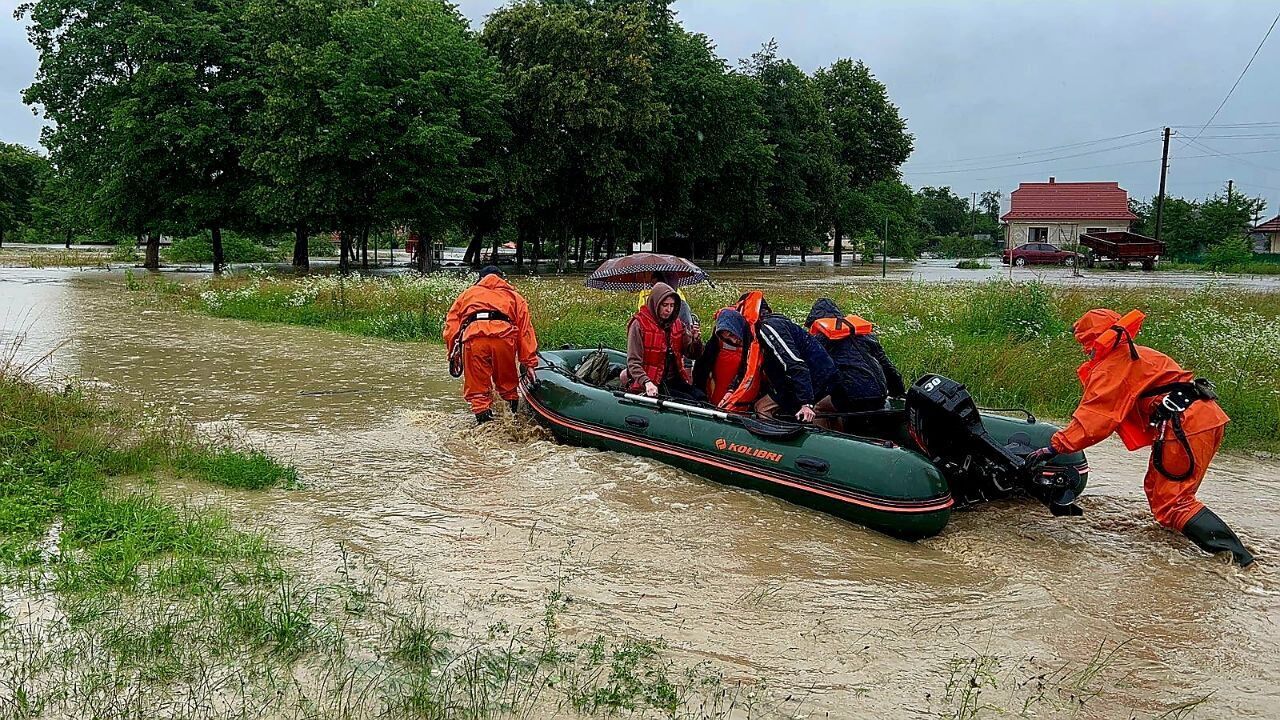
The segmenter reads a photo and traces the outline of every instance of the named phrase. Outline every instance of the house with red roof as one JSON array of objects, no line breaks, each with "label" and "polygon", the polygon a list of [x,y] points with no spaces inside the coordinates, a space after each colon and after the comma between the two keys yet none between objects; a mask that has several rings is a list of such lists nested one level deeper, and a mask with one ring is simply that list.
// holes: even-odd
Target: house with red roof
[{"label": "house with red roof", "polygon": [[1010,194],[1011,208],[1001,218],[1006,224],[1006,242],[1012,247],[1027,243],[1075,244],[1081,234],[1114,231],[1128,231],[1137,216],[1129,210],[1127,192],[1115,182],[1057,182],[1053,176],[1046,182],[1023,182]]},{"label": "house with red roof", "polygon": [[1255,246],[1255,251],[1266,253],[1280,253],[1280,215],[1277,216],[1266,222],[1256,226],[1251,230],[1255,237],[1260,236],[1260,241]]}]

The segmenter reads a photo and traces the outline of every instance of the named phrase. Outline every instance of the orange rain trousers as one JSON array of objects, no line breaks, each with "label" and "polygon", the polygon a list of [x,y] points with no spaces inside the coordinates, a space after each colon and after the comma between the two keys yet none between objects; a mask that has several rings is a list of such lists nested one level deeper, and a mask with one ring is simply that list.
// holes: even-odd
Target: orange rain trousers
[{"label": "orange rain trousers", "polygon": [[[1154,460],[1150,461],[1144,481],[1144,489],[1155,519],[1163,526],[1180,532],[1189,520],[1205,507],[1195,496],[1212,460],[1223,440],[1226,427],[1220,426],[1187,436],[1195,462],[1195,472],[1184,481],[1174,481],[1161,473],[1155,468]],[[1184,473],[1188,466],[1187,454],[1181,444],[1169,433],[1163,449],[1163,464],[1171,473]]]},{"label": "orange rain trousers", "polygon": [[516,358],[516,336],[496,337],[485,335],[477,335],[466,340],[463,345],[463,383],[464,397],[470,405],[472,412],[477,414],[488,410],[493,403],[492,392],[495,386],[500,397],[508,401],[518,399],[517,388],[519,380]]}]

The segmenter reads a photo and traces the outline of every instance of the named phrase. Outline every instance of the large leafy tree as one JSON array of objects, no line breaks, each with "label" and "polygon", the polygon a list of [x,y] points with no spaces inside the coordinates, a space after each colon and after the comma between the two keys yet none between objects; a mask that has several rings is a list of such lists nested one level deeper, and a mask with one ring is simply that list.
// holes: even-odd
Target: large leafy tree
[{"label": "large leafy tree", "polygon": [[916,192],[919,208],[921,225],[925,232],[936,235],[953,235],[968,231],[971,222],[969,202],[968,198],[962,198],[955,194],[949,186],[935,187],[926,186],[921,188]]},{"label": "large leafy tree", "polygon": [[838,179],[838,170],[833,150],[835,138],[817,87],[795,64],[778,56],[776,41],[771,41],[743,63],[744,70],[760,84],[760,105],[766,120],[765,132],[767,144],[773,147],[773,162],[763,182],[767,206],[755,233],[761,262],[768,248],[772,262],[776,262],[776,252],[779,245],[797,242],[803,245],[816,242],[827,219],[825,212],[833,203]]},{"label": "large leafy tree", "polygon": [[873,183],[900,178],[899,169],[912,152],[914,139],[907,129],[905,120],[890,99],[885,85],[876,79],[864,62],[844,58],[814,73],[814,82],[820,93],[835,135],[835,148],[843,181],[834,196],[835,204],[830,210],[834,233],[834,262],[841,263],[842,238],[851,219],[852,210],[866,206],[865,198],[860,197]]},{"label": "large leafy tree", "polygon": [[0,142],[0,246],[2,246],[6,233],[14,231],[31,220],[43,183],[49,172],[48,160],[25,146]]},{"label": "large leafy tree", "polygon": [[[28,35],[41,57],[35,81],[25,92],[27,102],[39,107],[52,124],[44,130],[43,141],[68,183],[94,189],[89,197],[96,221],[118,230],[149,235],[146,267],[158,268],[159,234],[223,215],[218,208],[230,194],[223,189],[203,187],[218,177],[218,158],[230,142],[225,114],[214,99],[225,65],[223,8],[219,3],[186,1],[86,3],[69,0],[38,0],[20,7],[19,12],[29,17]],[[218,198],[214,201],[196,199],[201,190]]]},{"label": "large leafy tree", "polygon": [[667,111],[656,91],[653,76],[656,48],[651,7],[627,3],[543,2],[528,0],[499,9],[487,20],[480,39],[499,61],[503,82],[510,92],[505,113],[512,132],[508,165],[522,180],[510,202],[558,242],[560,269],[565,268],[571,238],[579,239],[587,233],[618,226],[622,210],[633,200],[636,187],[653,158],[654,134]]}]

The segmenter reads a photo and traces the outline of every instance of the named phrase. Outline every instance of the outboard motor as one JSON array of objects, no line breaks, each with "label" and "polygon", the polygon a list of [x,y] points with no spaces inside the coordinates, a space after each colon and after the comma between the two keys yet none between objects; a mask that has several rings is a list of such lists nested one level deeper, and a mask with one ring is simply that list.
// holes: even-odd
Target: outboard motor
[{"label": "outboard motor", "polygon": [[945,474],[958,503],[963,505],[1025,493],[1043,501],[1055,515],[1079,515],[1083,512],[1074,504],[1078,475],[1073,468],[1028,467],[1025,458],[1032,450],[1027,436],[1020,433],[1011,437],[1008,444],[1000,444],[985,430],[978,407],[963,384],[939,375],[925,375],[908,388],[906,403],[908,433],[917,446]]}]

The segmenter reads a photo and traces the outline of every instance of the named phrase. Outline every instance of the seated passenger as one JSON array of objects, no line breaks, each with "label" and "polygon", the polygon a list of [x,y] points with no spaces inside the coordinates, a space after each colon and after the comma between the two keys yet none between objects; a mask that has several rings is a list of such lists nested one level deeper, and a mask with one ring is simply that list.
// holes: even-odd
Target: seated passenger
[{"label": "seated passenger", "polygon": [[664,283],[657,283],[652,290],[648,301],[628,322],[627,365],[621,376],[625,388],[630,392],[642,392],[652,398],[660,393],[684,400],[705,401],[705,395],[691,384],[691,375],[685,364],[685,358],[697,359],[703,351],[700,329],[696,323],[686,327],[679,317],[679,311],[682,301],[674,290]]},{"label": "seated passenger", "polygon": [[738,386],[740,380],[746,369],[747,353],[743,338],[750,338],[745,318],[730,307],[717,313],[714,333],[694,366],[693,373],[693,385],[703,391],[712,404],[719,406],[732,389]]},{"label": "seated passenger", "polygon": [[[795,417],[803,422],[812,422],[816,414],[814,404],[831,393],[836,373],[834,364],[823,348],[802,328],[784,316],[773,314],[759,293],[748,293],[743,302],[754,299],[759,318],[753,327],[737,309],[723,309],[717,317],[717,331],[712,343],[740,345],[747,348],[748,360],[737,385],[748,384],[760,387],[761,374],[767,382],[767,395],[756,403],[755,409],[760,414]],[[737,335],[733,327],[746,328],[747,336]],[[758,351],[752,352],[752,343],[758,345]]]},{"label": "seated passenger", "polygon": [[844,316],[832,299],[822,298],[815,302],[805,322],[806,326],[831,357],[837,369],[836,381],[832,389],[831,402],[836,412],[845,413],[879,409],[884,407],[887,397],[906,394],[901,374],[890,360],[872,332],[871,324],[854,315]]}]

